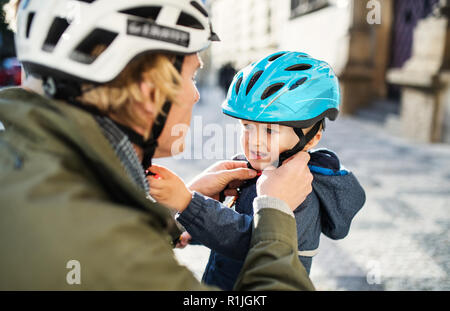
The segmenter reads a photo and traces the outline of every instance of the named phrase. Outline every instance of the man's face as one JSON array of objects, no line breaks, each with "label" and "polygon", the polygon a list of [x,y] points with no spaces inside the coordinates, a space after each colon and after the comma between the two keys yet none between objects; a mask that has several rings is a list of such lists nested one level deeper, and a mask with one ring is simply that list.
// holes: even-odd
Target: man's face
[{"label": "man's face", "polygon": [[[162,133],[158,141],[159,145],[156,151],[155,157],[162,157],[171,156],[184,151],[184,141],[187,131],[172,131],[173,127],[181,125],[185,128],[188,129],[191,121],[193,106],[200,100],[200,95],[196,86],[195,77],[197,72],[202,66],[202,62],[197,52],[196,54],[185,56],[181,72],[182,82],[181,90],[176,100],[177,104],[173,104]],[[177,144],[180,147],[172,151],[172,146],[176,141],[178,142],[182,141],[183,145]]]}]

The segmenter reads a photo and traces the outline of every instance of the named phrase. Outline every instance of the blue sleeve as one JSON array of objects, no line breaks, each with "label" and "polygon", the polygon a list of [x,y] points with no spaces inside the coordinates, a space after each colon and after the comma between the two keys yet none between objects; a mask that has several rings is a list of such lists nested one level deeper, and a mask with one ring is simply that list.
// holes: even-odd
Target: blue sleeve
[{"label": "blue sleeve", "polygon": [[194,192],[193,198],[187,208],[178,216],[177,221],[184,226],[197,244],[199,243],[219,253],[236,260],[244,260],[249,250],[252,230],[252,223],[253,219],[251,216],[237,213],[233,209],[226,207],[217,201]]}]

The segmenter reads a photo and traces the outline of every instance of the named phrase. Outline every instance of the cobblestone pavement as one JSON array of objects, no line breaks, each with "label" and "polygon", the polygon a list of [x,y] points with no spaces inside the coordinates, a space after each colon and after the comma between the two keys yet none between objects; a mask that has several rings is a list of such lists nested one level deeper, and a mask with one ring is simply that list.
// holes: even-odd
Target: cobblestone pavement
[{"label": "cobblestone pavement", "polygon": [[[364,207],[354,220],[349,235],[343,240],[335,241],[322,236],[319,254],[314,258],[311,273],[311,277],[318,290],[450,290],[450,234],[450,145],[412,143],[405,140],[388,134],[383,128],[382,124],[352,117],[341,117],[335,122],[327,122],[327,129],[319,147],[325,147],[335,151],[346,168],[354,172],[366,190],[367,200]],[[201,93],[205,97],[195,109],[194,115],[203,115],[203,125],[211,123],[223,124],[237,122],[221,115],[219,108],[223,95],[215,89]],[[184,249],[175,251],[178,261],[190,268],[200,279],[210,251],[201,246],[189,246]],[[171,168],[187,181],[217,160],[184,160],[164,159],[156,162]]]}]

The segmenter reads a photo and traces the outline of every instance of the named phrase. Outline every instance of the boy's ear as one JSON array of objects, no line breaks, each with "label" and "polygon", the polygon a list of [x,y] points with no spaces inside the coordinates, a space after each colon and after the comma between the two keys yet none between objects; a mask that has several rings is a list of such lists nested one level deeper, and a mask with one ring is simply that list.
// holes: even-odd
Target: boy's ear
[{"label": "boy's ear", "polygon": [[311,149],[317,145],[321,139],[322,137],[322,130],[319,130],[319,131],[313,138],[305,147],[304,150],[306,151]]}]

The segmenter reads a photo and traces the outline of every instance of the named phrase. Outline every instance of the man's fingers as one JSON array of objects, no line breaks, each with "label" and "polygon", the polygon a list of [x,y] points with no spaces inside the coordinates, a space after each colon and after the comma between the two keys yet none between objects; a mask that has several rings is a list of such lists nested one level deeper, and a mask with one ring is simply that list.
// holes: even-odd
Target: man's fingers
[{"label": "man's fingers", "polygon": [[245,180],[254,178],[257,174],[258,173],[254,170],[246,168],[238,168],[236,169],[229,170],[225,171],[222,171],[222,172],[228,180],[227,184],[232,181],[237,180]]},{"label": "man's fingers", "polygon": [[310,159],[310,157],[309,153],[303,151],[296,154],[284,162],[286,163],[291,161],[291,160],[295,162],[296,163],[308,163]]},{"label": "man's fingers", "polygon": [[239,168],[247,168],[247,162],[245,161],[223,161],[222,164],[223,170],[231,170]]},{"label": "man's fingers", "polygon": [[163,188],[167,185],[166,182],[170,182],[170,181],[162,179],[154,178],[154,176],[148,176],[147,178],[150,188],[158,189],[162,189]]},{"label": "man's fingers", "polygon": [[150,172],[157,174],[163,178],[167,178],[168,177],[172,174],[175,174],[168,169],[162,166],[157,165],[153,164],[149,169]]},{"label": "man's fingers", "polygon": [[278,169],[274,166],[270,165],[265,168],[264,167],[264,171],[272,171]]}]

